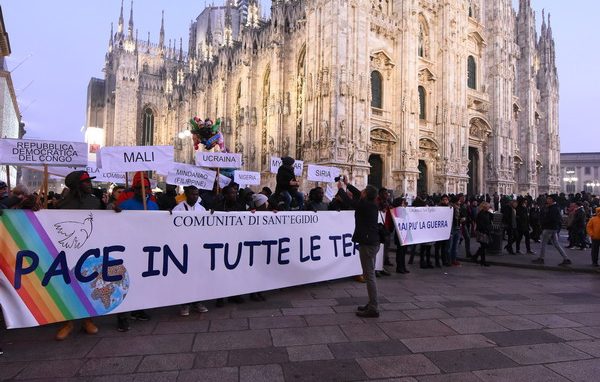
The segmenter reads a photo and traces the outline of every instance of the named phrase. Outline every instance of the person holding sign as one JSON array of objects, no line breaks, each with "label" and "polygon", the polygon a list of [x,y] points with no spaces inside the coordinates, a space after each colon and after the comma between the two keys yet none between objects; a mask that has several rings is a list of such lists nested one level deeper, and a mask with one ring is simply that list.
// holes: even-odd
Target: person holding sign
[{"label": "person holding sign", "polygon": [[[95,210],[101,209],[101,201],[92,194],[92,187],[91,180],[96,177],[90,177],[88,171],[73,171],[66,176],[65,183],[69,190],[66,196],[57,207],[60,209]],[[74,321],[67,321],[60,327],[55,336],[56,340],[61,341],[66,339],[70,335],[74,328]],[[82,322],[82,329],[88,334],[92,335],[98,333],[98,328],[89,317]]]},{"label": "person holding sign", "polygon": [[200,204],[199,197],[199,189],[195,186],[192,185],[184,187],[184,194],[186,199],[176,205],[173,209],[173,211],[193,211],[204,212],[207,210]]},{"label": "person holding sign", "polygon": [[[371,318],[379,317],[377,289],[375,274],[375,260],[380,247],[380,239],[378,223],[378,207],[375,201],[379,191],[374,187],[369,185],[361,192],[352,185],[347,183],[347,178],[343,176],[343,182],[338,180],[338,194],[342,200],[354,208],[355,212],[355,229],[351,240],[359,245],[359,254],[363,273],[366,279],[367,289],[369,300],[368,304],[363,306],[359,306],[356,315],[360,317]],[[344,183],[353,196],[352,200],[344,190]]]},{"label": "person holding sign", "polygon": [[291,205],[292,199],[296,201],[299,210],[304,210],[304,194],[298,191],[299,183],[296,179],[293,166],[295,161],[292,157],[282,157],[282,164],[279,168],[276,177],[276,187],[275,194],[279,196],[284,205],[286,210],[289,210]]}]

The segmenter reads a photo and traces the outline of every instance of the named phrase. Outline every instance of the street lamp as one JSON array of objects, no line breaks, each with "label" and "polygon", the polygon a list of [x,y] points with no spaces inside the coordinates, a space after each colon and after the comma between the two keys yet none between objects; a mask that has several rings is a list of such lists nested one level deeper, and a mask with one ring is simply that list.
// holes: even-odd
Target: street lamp
[{"label": "street lamp", "polygon": [[[575,188],[574,184],[578,181],[578,178],[572,175],[569,175],[563,178],[563,180],[567,186],[567,192],[573,193],[575,192]],[[567,174],[569,174],[569,171],[567,171]]]}]

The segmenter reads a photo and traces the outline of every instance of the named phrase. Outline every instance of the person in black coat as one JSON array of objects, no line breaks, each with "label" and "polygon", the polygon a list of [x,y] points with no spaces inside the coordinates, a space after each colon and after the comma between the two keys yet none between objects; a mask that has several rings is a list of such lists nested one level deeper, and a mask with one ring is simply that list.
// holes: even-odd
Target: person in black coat
[{"label": "person in black coat", "polygon": [[490,208],[490,204],[486,202],[482,202],[479,206],[479,211],[476,217],[476,234],[477,240],[480,244],[480,247],[472,258],[475,263],[480,256],[481,258],[480,265],[485,266],[490,266],[486,261],[485,255],[486,249],[489,243],[492,226],[492,215],[489,210]]},{"label": "person in black coat", "polygon": [[523,198],[518,200],[518,204],[516,210],[516,220],[517,224],[516,231],[516,253],[520,253],[520,247],[521,241],[524,236],[525,240],[525,243],[527,254],[536,254],[531,250],[530,243],[530,225],[528,203],[527,199]]},{"label": "person in black coat", "polygon": [[546,197],[546,208],[545,212],[542,216],[541,225],[542,223],[541,246],[540,257],[532,261],[533,263],[540,264],[544,264],[545,248],[549,240],[563,258],[563,262],[558,265],[564,266],[570,265],[571,261],[568,257],[563,249],[558,242],[558,232],[560,231],[562,224],[562,217],[560,208],[556,201],[559,197],[555,195],[551,195]]},{"label": "person in black coat", "polygon": [[275,194],[279,196],[284,205],[285,211],[290,209],[292,200],[295,200],[299,210],[304,210],[304,194],[298,191],[299,183],[296,178],[293,167],[295,160],[290,157],[284,157],[282,160],[282,164],[279,168],[276,177],[276,187]]},{"label": "person in black coat", "polygon": [[[352,238],[353,242],[359,244],[359,253],[361,264],[366,281],[369,301],[365,306],[359,306],[356,315],[360,317],[379,317],[377,290],[375,274],[375,259],[380,247],[380,239],[378,221],[378,207],[375,201],[378,193],[376,188],[369,185],[362,192],[347,182],[346,176],[342,182],[338,182],[338,191],[337,195],[347,204],[353,207],[355,214],[355,228]],[[344,184],[354,197],[349,197],[343,188]]]}]

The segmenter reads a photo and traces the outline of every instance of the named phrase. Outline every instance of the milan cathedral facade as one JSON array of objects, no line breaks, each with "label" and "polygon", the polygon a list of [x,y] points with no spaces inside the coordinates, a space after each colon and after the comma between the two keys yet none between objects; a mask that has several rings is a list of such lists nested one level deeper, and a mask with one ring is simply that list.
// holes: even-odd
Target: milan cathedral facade
[{"label": "milan cathedral facade", "polygon": [[509,0],[273,0],[269,19],[264,20],[257,0],[226,0],[224,5],[205,8],[191,25],[188,41],[165,41],[164,23],[160,28],[158,43],[139,37],[134,27],[133,5],[126,25],[122,9],[115,32],[112,28],[104,67],[105,79],[91,79],[88,89],[87,126],[103,128],[106,145],[175,145],[177,161],[193,162],[192,142],[180,133],[187,129],[190,116],[222,118],[222,131],[230,151],[242,153],[246,170],[261,171],[269,183],[269,157],[288,155],[312,163],[340,167],[358,187],[368,183],[393,189],[398,193],[526,193],[535,194],[559,191],[558,84],[554,43],[549,14],[538,33],[530,0],[520,0],[517,12]]}]

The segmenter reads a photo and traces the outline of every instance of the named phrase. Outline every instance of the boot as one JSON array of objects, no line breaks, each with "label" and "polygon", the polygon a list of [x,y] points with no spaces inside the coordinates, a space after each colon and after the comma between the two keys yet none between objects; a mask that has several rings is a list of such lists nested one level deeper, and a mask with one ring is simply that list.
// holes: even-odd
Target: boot
[{"label": "boot", "polygon": [[98,333],[98,327],[95,325],[91,319],[85,319],[82,324],[82,329],[87,333],[85,334],[93,335]]},{"label": "boot", "polygon": [[57,341],[61,341],[66,339],[71,333],[73,330],[74,326],[72,321],[65,322],[57,332],[55,338]]}]

